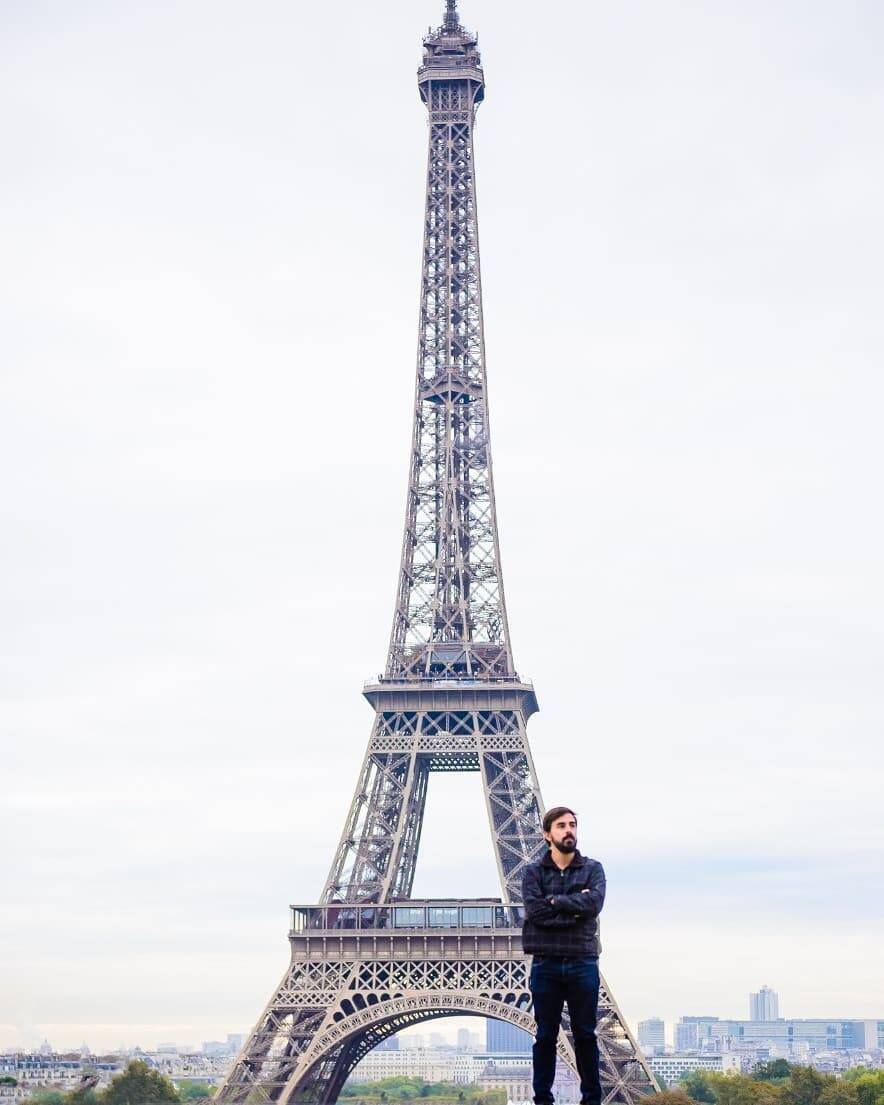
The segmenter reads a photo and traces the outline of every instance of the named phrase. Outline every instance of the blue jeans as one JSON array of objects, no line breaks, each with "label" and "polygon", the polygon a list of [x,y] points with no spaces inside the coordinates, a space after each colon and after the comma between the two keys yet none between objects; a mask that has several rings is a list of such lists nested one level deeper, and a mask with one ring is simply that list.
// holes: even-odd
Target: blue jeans
[{"label": "blue jeans", "polygon": [[533,1011],[536,1023],[536,1036],[533,1048],[533,1090],[535,1105],[552,1105],[554,1098],[552,1088],[555,1078],[557,1042],[564,1003],[567,1001],[581,1086],[581,1102],[585,1105],[600,1105],[599,1051],[595,1033],[600,980],[597,958],[567,958],[563,959],[534,956],[529,983],[533,1001]]}]

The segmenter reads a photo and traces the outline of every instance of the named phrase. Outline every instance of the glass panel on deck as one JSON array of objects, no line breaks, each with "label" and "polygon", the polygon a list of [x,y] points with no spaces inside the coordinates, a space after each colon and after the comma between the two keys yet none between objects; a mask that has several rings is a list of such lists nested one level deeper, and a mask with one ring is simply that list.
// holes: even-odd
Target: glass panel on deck
[{"label": "glass panel on deck", "polygon": [[458,910],[456,906],[428,907],[428,927],[435,928],[449,927],[454,928],[458,927]]},{"label": "glass panel on deck", "polygon": [[464,927],[473,927],[490,928],[492,925],[492,911],[491,907],[484,907],[464,906],[462,909],[462,923]]},{"label": "glass panel on deck", "polygon": [[394,910],[394,926],[397,928],[419,928],[424,927],[425,923],[424,909],[421,907],[396,907]]}]

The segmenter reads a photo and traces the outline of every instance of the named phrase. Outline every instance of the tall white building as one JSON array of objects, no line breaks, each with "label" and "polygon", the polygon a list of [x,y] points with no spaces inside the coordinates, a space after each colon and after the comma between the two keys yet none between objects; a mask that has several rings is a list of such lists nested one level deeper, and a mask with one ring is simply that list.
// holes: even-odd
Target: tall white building
[{"label": "tall white building", "polygon": [[663,1020],[659,1018],[652,1018],[638,1023],[638,1043],[648,1055],[664,1049],[665,1045],[665,1025]]},{"label": "tall white building", "polygon": [[[481,1036],[477,1033],[464,1028],[457,1029],[457,1040],[456,1045],[459,1051],[463,1051],[480,1052],[483,1047],[483,1042]],[[488,1024],[493,1023],[488,1020]],[[494,1049],[488,1048],[489,1051]]]},{"label": "tall white building", "polygon": [[696,1018],[683,1017],[675,1026],[675,1048],[677,1052],[696,1050],[699,1046],[699,1032]]},{"label": "tall white building", "polygon": [[754,1021],[776,1021],[779,1017],[778,994],[765,985],[756,993],[749,993],[750,1008],[749,1020]]}]

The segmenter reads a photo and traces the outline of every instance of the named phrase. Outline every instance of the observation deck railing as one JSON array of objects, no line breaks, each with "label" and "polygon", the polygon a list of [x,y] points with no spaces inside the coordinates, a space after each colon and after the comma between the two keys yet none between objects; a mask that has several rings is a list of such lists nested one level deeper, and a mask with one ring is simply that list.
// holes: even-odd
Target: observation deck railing
[{"label": "observation deck railing", "polygon": [[410,675],[406,677],[388,676],[380,672],[376,678],[363,680],[363,688],[372,688],[378,686],[399,686],[410,689],[423,687],[444,689],[463,688],[473,689],[501,685],[512,685],[533,690],[533,681],[528,678],[522,678],[516,673],[509,675],[498,675],[476,674],[469,676],[416,676]]},{"label": "observation deck railing", "polygon": [[334,903],[326,905],[291,905],[291,935],[304,935],[324,932],[339,934],[343,930],[371,933],[381,931],[387,933],[422,932],[442,934],[447,930],[471,931],[520,929],[524,918],[524,906],[504,903],[497,899],[435,900],[428,899],[378,904],[354,903]]}]

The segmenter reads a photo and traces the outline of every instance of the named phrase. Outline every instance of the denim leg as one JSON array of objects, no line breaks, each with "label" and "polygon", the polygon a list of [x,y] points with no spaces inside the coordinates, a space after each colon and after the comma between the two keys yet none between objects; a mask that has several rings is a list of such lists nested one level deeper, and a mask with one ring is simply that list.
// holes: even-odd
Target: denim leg
[{"label": "denim leg", "polygon": [[566,997],[574,1042],[576,1060],[581,1082],[581,1102],[585,1105],[601,1105],[601,1089],[599,1071],[599,1053],[596,1035],[597,1009],[600,985],[598,963],[592,960],[571,960],[568,965],[566,976]]},{"label": "denim leg", "polygon": [[536,1033],[532,1051],[533,1055],[533,1089],[535,1105],[552,1105],[554,1098],[552,1091],[556,1066],[556,1049],[565,995],[562,961],[535,960],[531,970],[529,984],[532,996],[534,1017],[536,1022]]}]

